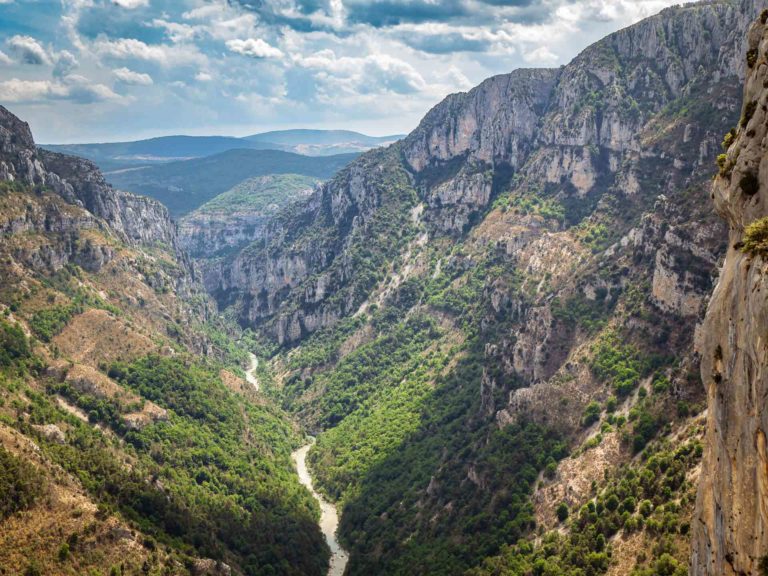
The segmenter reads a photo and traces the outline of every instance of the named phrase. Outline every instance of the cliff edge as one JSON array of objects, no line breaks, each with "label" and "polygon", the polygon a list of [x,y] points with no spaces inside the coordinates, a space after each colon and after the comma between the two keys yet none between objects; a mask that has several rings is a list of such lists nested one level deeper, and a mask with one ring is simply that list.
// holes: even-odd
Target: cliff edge
[{"label": "cliff edge", "polygon": [[729,224],[729,243],[725,262],[709,305],[704,323],[697,334],[697,349],[701,355],[701,372],[708,396],[707,441],[692,533],[692,574],[725,576],[765,574],[768,551],[768,450],[766,446],[768,383],[768,196],[768,74],[766,26],[768,11],[764,11],[748,33],[747,72],[742,115],[738,128],[727,135],[723,144],[727,151],[719,157],[720,172],[713,186],[713,197],[717,211]]}]

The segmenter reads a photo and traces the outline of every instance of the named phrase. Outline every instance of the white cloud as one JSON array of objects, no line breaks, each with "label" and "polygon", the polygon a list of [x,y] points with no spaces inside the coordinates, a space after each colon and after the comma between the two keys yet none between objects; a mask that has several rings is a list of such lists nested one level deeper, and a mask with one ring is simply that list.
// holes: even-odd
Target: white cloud
[{"label": "white cloud", "polygon": [[82,76],[70,75],[63,79],[54,81],[44,80],[23,80],[15,78],[0,82],[0,100],[12,103],[27,103],[42,102],[54,100],[68,100],[83,104],[104,101],[126,101],[106,85],[92,83]]},{"label": "white cloud", "polygon": [[545,65],[550,65],[558,61],[558,57],[555,53],[551,52],[547,46],[542,46],[524,54],[523,58],[528,64]]},{"label": "white cloud", "polygon": [[207,58],[193,45],[169,45],[159,44],[149,45],[137,39],[125,38],[111,40],[101,37],[94,44],[94,52],[101,57],[109,57],[117,59],[137,59],[152,62],[164,67],[169,67],[198,64],[206,64]]},{"label": "white cloud", "polygon": [[283,57],[283,52],[261,39],[247,38],[249,39],[235,39],[226,42],[227,48],[232,52],[251,57],[258,58],[276,58],[278,59]]},{"label": "white cloud", "polygon": [[299,66],[317,71],[318,79],[326,84],[336,84],[341,88],[363,94],[382,92],[390,92],[400,94],[407,94],[421,91],[426,88],[426,82],[418,71],[407,62],[386,54],[370,54],[364,57],[337,56],[332,50],[326,48],[306,58],[299,56],[293,61]]},{"label": "white cloud", "polygon": [[202,72],[197,73],[195,77],[195,81],[196,80],[199,82],[209,82],[213,80],[213,79],[212,75],[206,72]]},{"label": "white cloud", "polygon": [[51,59],[44,47],[34,38],[30,36],[15,35],[6,42],[12,52],[21,63],[35,65],[51,65]]},{"label": "white cloud", "polygon": [[122,8],[130,10],[135,9],[141,7],[145,7],[149,5],[149,0],[112,0],[112,3]]},{"label": "white cloud", "polygon": [[68,75],[79,66],[79,62],[72,53],[66,50],[59,53],[53,72],[54,77],[63,77]]},{"label": "white cloud", "polygon": [[0,65],[11,65],[13,62],[10,57],[8,57],[1,49],[0,52]]},{"label": "white cloud", "polygon": [[153,26],[164,29],[169,39],[175,43],[183,42],[192,40],[194,38],[196,31],[194,27],[187,24],[169,21],[162,19],[154,19],[152,22]]},{"label": "white cloud", "polygon": [[132,85],[148,86],[153,84],[153,79],[149,74],[137,72],[124,67],[123,68],[119,68],[112,71],[113,76],[119,81],[125,84]]}]

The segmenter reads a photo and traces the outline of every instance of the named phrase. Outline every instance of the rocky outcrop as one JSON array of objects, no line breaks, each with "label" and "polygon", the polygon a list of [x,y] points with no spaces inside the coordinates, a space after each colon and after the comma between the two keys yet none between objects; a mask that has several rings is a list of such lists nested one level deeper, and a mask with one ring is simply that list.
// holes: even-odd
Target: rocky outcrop
[{"label": "rocky outcrop", "polygon": [[50,201],[30,202],[23,205],[5,205],[0,222],[0,234],[8,235],[34,231],[59,235],[59,240],[45,245],[20,248],[17,257],[36,270],[57,270],[71,261],[90,271],[97,271],[112,259],[115,249],[108,243],[95,242],[83,233],[88,230],[99,231],[129,245],[160,247],[174,254],[182,272],[174,278],[178,292],[189,293],[193,285],[191,263],[180,247],[175,224],[171,222],[167,209],[160,203],[152,199],[113,189],[93,163],[84,159],[42,150],[36,147],[28,125],[0,105],[0,181],[26,187],[39,197],[51,195]]},{"label": "rocky outcrop", "polygon": [[98,168],[90,161],[43,150],[36,147],[28,124],[20,120],[0,105],[0,180],[21,182],[42,191],[49,190],[62,197],[66,202],[82,208],[106,222],[111,230],[127,242],[146,244],[156,243],[175,248],[177,243],[175,227],[171,222],[165,207],[155,200],[115,190],[107,183]]},{"label": "rocky outcrop", "polygon": [[[697,349],[701,356],[701,373],[708,399],[706,445],[695,518],[692,524],[692,573],[696,576],[750,576],[765,573],[768,554],[768,446],[765,441],[768,428],[768,305],[768,255],[764,249],[744,250],[745,230],[749,225],[768,217],[768,88],[768,38],[766,31],[767,11],[749,31],[747,57],[750,63],[744,95],[744,107],[738,134],[720,163],[723,168],[712,189],[715,207],[729,225],[728,250],[718,283],[708,307],[705,322],[698,332]],[[765,241],[758,231],[752,230],[751,241]]]}]

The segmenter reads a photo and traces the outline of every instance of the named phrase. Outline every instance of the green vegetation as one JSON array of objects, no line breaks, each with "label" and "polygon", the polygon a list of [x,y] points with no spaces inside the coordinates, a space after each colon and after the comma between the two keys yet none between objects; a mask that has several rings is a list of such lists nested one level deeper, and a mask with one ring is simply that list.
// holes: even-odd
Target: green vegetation
[{"label": "green vegetation", "polygon": [[196,209],[193,214],[231,213],[239,211],[247,211],[253,213],[267,211],[277,211],[291,201],[299,197],[302,192],[310,190],[319,182],[317,178],[295,174],[274,174],[270,175],[253,177],[239,183],[230,190],[219,195]]},{"label": "green vegetation", "polygon": [[584,427],[588,427],[599,420],[602,412],[602,409],[599,403],[595,401],[591,401],[586,407],[582,416],[582,424]]},{"label": "green vegetation", "polygon": [[0,321],[0,369],[15,367],[23,367],[27,365],[32,358],[32,352],[27,338],[22,329],[17,325]]},{"label": "green vegetation", "polygon": [[757,109],[757,101],[750,101],[744,104],[742,116],[740,122],[740,127],[745,128],[754,115]]},{"label": "green vegetation", "polygon": [[580,293],[563,301],[560,297],[554,298],[551,305],[553,316],[562,322],[571,329],[579,328],[589,334],[597,333],[604,327],[605,323],[615,306],[616,301],[615,297],[609,297],[604,289],[598,292],[594,300],[587,298]]},{"label": "green vegetation", "polygon": [[33,315],[29,323],[30,327],[35,335],[45,342],[50,342],[54,336],[61,332],[74,315],[84,312],[84,308],[82,304],[72,304],[57,306],[37,311]]},{"label": "green vegetation", "polygon": [[623,343],[616,332],[608,331],[601,336],[591,349],[593,356],[590,362],[590,367],[597,378],[609,382],[619,397],[627,396],[637,385],[645,368],[636,350],[629,345]]},{"label": "green vegetation", "polygon": [[45,484],[38,469],[27,461],[15,456],[0,445],[0,520],[4,519],[18,511],[24,510],[30,507],[42,496]]},{"label": "green vegetation", "polygon": [[278,174],[297,174],[322,179],[329,178],[355,158],[357,154],[345,154],[321,157],[312,157],[275,150],[259,150],[235,149],[207,157],[143,167],[132,170],[112,173],[109,177],[110,183],[122,189],[156,198],[166,205],[173,216],[178,217],[192,211],[250,178]]},{"label": "green vegetation", "polygon": [[768,254],[768,217],[764,217],[753,222],[748,225],[745,230],[741,248],[742,252],[755,256],[764,256]]},{"label": "green vegetation", "polygon": [[668,443],[659,443],[644,453],[645,457],[640,466],[624,465],[608,478],[605,486],[596,496],[570,515],[568,534],[563,535],[555,531],[546,534],[539,545],[524,540],[503,548],[500,555],[484,561],[481,566],[467,572],[468,576],[490,576],[502,574],[506,576],[552,575],[565,576],[597,576],[606,572],[611,563],[612,549],[609,539],[622,530],[626,533],[644,532],[655,544],[645,566],[641,560],[631,572],[631,576],[684,576],[687,572],[687,564],[679,558],[674,538],[688,534],[689,527],[684,518],[695,500],[695,488],[686,479],[686,475],[700,460],[702,448],[698,441],[693,440],[685,443],[676,449]]},{"label": "green vegetation", "polygon": [[[91,420],[110,426],[123,440],[114,439],[70,416],[65,417],[69,427],[66,444],[57,444],[36,433],[30,425],[61,422],[63,416],[46,395],[27,391],[31,402],[28,421],[19,420],[20,430],[35,437],[45,454],[78,478],[84,487],[107,511],[118,510],[143,533],[183,554],[235,561],[245,574],[319,575],[325,572],[328,550],[316,525],[317,506],[296,480],[290,460],[290,451],[298,441],[284,417],[272,407],[254,405],[228,391],[219,379],[215,369],[177,357],[148,356],[131,363],[117,363],[110,368],[110,375],[128,388],[168,410],[167,420],[149,421],[141,427],[126,427],[122,419],[123,413],[141,406],[121,407],[118,403],[75,392],[65,384],[50,383],[49,392],[61,394],[89,413]],[[132,467],[124,467],[112,452],[118,445],[131,456]]]}]

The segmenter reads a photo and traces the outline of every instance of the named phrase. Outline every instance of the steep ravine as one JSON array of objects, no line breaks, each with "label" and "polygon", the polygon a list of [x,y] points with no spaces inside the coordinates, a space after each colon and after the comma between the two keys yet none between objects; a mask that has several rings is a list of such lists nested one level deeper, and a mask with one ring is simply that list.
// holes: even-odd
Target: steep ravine
[{"label": "steep ravine", "polygon": [[702,327],[698,332],[697,347],[701,355],[701,374],[708,396],[706,447],[695,516],[692,526],[692,575],[697,576],[740,576],[765,574],[768,567],[768,447],[765,440],[768,427],[768,308],[768,150],[768,73],[766,27],[768,14],[766,10],[749,31],[748,61],[751,65],[746,81],[743,113],[737,135],[720,162],[721,170],[713,187],[713,197],[716,209],[729,225],[728,252]]}]

